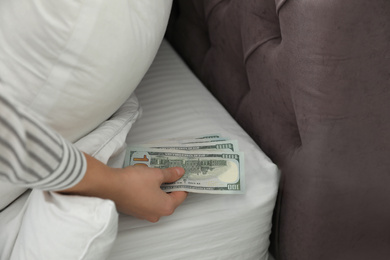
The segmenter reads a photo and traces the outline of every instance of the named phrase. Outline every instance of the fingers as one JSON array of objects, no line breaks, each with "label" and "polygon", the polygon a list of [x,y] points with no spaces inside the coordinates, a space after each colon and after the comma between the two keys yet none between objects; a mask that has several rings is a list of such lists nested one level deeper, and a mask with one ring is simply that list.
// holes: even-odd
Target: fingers
[{"label": "fingers", "polygon": [[[163,203],[160,204],[162,207],[160,212],[161,216],[168,216],[174,213],[174,212],[179,205],[182,204],[187,197],[188,193],[183,191],[175,191],[177,192],[165,193],[164,191],[164,196],[160,197],[160,199],[165,198]],[[181,178],[184,174],[184,169],[180,167],[174,167],[172,168],[162,169],[163,177],[160,183],[171,183],[176,181]]]},{"label": "fingers", "polygon": [[182,191],[167,193],[160,188],[161,184],[174,182],[181,178],[184,174],[184,169],[180,167],[174,167],[165,169],[161,169],[138,166],[134,166],[128,168],[128,176],[132,177],[128,181],[131,187],[125,191],[131,193],[132,199],[126,199],[122,201],[123,196],[119,198],[120,202],[124,204],[121,208],[132,215],[151,222],[157,222],[161,217],[173,214],[176,209],[187,198],[187,193]]},{"label": "fingers", "polygon": [[181,191],[175,191],[177,192],[165,193],[166,198],[162,204],[160,204],[160,208],[159,213],[160,216],[167,216],[172,215],[178,206],[182,203],[183,203],[187,196],[187,192]]},{"label": "fingers", "polygon": [[[169,199],[169,204],[166,211],[164,215],[171,215],[176,208],[187,198],[188,193],[183,191],[177,191],[175,192],[167,193],[167,195]],[[163,178],[162,183],[171,183],[176,181],[181,178],[184,174],[184,169],[180,167],[175,167],[171,168],[163,169]]]},{"label": "fingers", "polygon": [[184,202],[188,195],[188,193],[183,191],[175,191],[177,192],[172,192],[168,194],[171,198],[173,202],[174,209],[176,209],[180,204]]},{"label": "fingers", "polygon": [[184,169],[180,167],[174,167],[172,168],[163,169],[162,171],[163,173],[163,176],[161,184],[164,183],[171,183],[176,181],[181,178],[184,174]]},{"label": "fingers", "polygon": [[156,206],[151,214],[149,214],[142,216],[135,216],[139,218],[147,220],[147,221],[155,223],[158,222],[161,217],[168,216],[172,215],[176,209],[187,197],[188,193],[183,191],[175,191],[177,192],[165,193],[164,191],[164,196],[160,197],[160,201],[158,206]]}]

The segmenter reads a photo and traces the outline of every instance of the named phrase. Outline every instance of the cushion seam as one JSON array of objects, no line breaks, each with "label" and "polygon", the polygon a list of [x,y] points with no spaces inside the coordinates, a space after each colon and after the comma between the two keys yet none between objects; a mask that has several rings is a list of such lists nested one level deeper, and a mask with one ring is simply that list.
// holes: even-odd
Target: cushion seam
[{"label": "cushion seam", "polygon": [[244,56],[244,64],[246,64],[246,63],[249,58],[257,48],[258,48],[264,44],[272,40],[276,39],[281,38],[280,34],[276,35],[269,36],[268,38],[267,38],[263,40],[257,42],[250,47],[248,51],[247,50]]},{"label": "cushion seam", "polygon": [[276,8],[276,12],[279,17],[279,13],[281,9],[287,1],[288,0],[281,0],[281,1],[277,3]]}]

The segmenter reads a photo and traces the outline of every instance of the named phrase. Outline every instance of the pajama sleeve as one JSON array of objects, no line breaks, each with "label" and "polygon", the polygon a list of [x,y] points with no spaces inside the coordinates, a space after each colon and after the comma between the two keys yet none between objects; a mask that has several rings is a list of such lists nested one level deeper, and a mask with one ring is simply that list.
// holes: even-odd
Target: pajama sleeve
[{"label": "pajama sleeve", "polygon": [[77,184],[84,176],[86,169],[86,159],[82,152],[78,150],[68,141],[63,138],[57,133],[40,122],[15,103],[12,99],[0,93],[0,181],[12,183],[17,186],[47,190],[61,190],[69,188]]}]

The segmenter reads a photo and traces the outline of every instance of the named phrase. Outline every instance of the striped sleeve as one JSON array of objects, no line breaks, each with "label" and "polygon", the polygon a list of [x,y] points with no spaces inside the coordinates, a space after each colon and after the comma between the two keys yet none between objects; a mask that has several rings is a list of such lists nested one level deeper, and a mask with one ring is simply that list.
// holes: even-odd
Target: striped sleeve
[{"label": "striped sleeve", "polygon": [[84,176],[86,169],[86,160],[83,154],[78,150],[69,142],[21,109],[9,98],[0,93],[0,180],[24,187],[55,191],[69,188],[77,184]]}]

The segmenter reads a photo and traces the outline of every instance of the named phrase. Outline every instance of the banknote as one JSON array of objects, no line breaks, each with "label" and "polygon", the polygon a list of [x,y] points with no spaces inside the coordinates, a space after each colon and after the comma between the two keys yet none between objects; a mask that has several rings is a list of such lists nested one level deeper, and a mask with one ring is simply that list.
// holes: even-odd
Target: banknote
[{"label": "banknote", "polygon": [[[194,151],[217,151],[234,152],[238,152],[238,144],[236,140],[229,140],[227,141],[211,141],[207,142],[187,143],[180,144],[174,143],[168,143],[156,144],[158,143],[144,144],[138,148],[141,149],[148,147],[154,149],[171,150]],[[134,146],[133,145],[132,149],[136,149],[139,147]]]},{"label": "banknote", "polygon": [[198,136],[186,136],[171,138],[163,139],[161,139],[165,141],[174,140],[172,141],[178,140],[195,139],[195,140],[214,139],[222,138],[222,135],[217,133],[215,134],[206,134]]},{"label": "banknote", "polygon": [[198,193],[225,194],[243,194],[245,190],[244,157],[243,153],[239,152],[203,151],[193,151],[156,149],[148,147],[130,147],[127,148],[124,167],[131,165],[141,164],[156,168],[182,167],[186,170],[184,176],[174,183],[168,183],[161,186],[163,190],[168,192],[175,191],[184,191]]},{"label": "banknote", "polygon": [[185,144],[202,143],[206,143],[215,142],[226,141],[230,139],[222,136],[223,135],[217,134],[209,134],[211,135],[194,136],[190,136],[173,138],[154,140],[147,143],[148,144]]}]

